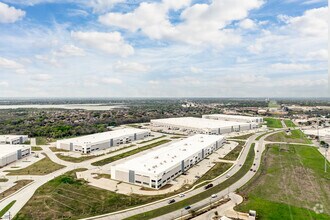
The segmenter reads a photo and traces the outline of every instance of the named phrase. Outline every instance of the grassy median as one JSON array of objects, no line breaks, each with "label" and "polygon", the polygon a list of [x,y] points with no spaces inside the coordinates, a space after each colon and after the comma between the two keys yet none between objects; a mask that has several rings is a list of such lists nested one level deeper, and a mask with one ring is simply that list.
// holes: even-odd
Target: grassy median
[{"label": "grassy median", "polygon": [[281,128],[283,127],[280,119],[272,118],[264,118],[264,120],[267,124],[267,127],[270,128]]},{"label": "grassy median", "polygon": [[279,142],[284,142],[297,143],[308,144],[312,144],[311,140],[308,139],[304,133],[300,130],[291,130],[289,135],[288,133],[287,135],[286,131],[279,132],[269,136],[265,139],[266,141]]},{"label": "grassy median", "polygon": [[44,156],[46,157],[40,160],[41,161],[36,162],[31,165],[27,167],[22,169],[12,170],[7,170],[3,172],[10,172],[6,175],[45,175],[53,172],[60,169],[64,168],[65,166],[55,163],[54,162],[50,160],[48,156]]}]

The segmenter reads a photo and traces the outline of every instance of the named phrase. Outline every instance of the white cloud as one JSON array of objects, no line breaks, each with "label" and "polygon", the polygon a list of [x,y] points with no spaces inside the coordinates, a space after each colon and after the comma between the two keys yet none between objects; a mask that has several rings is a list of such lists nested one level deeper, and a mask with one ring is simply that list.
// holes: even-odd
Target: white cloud
[{"label": "white cloud", "polygon": [[306,71],[311,70],[311,66],[307,64],[293,63],[274,63],[276,64],[272,64],[270,67],[273,69],[281,71]]},{"label": "white cloud", "polygon": [[87,5],[93,8],[93,12],[98,13],[103,13],[108,11],[116,4],[125,2],[127,0],[92,0],[87,3]]},{"label": "white cloud", "polygon": [[324,49],[319,49],[321,50],[314,51],[307,54],[307,58],[311,59],[320,60],[328,60],[328,56],[329,54],[328,50]]},{"label": "white cloud", "polygon": [[21,19],[25,16],[25,11],[8,6],[8,5],[1,2],[0,3],[0,23],[13,23]]},{"label": "white cloud", "polygon": [[92,47],[107,53],[124,57],[126,57],[133,54],[134,52],[134,48],[130,45],[126,43],[119,32],[82,32],[78,31],[80,32],[71,32],[71,36],[75,39],[79,41],[87,46]]},{"label": "white cloud", "polygon": [[191,72],[197,74],[197,73],[201,73],[204,71],[202,69],[192,66],[191,65],[190,70]]},{"label": "white cloud", "polygon": [[32,80],[37,81],[38,81],[42,82],[50,80],[52,77],[48,74],[35,74],[37,75],[32,75],[31,78]]},{"label": "white cloud", "polygon": [[84,50],[71,44],[69,45],[65,45],[57,51],[54,52],[54,55],[57,56],[63,57],[68,56],[84,56],[85,54]]},{"label": "white cloud", "polygon": [[89,15],[88,12],[85,11],[80,9],[68,9],[68,15],[70,16],[74,16],[72,17],[77,16],[85,17]]},{"label": "white cloud", "polygon": [[102,83],[107,84],[117,84],[118,85],[123,83],[122,80],[115,78],[103,78],[102,81]]},{"label": "white cloud", "polygon": [[149,71],[150,69],[150,67],[146,65],[140,63],[134,62],[127,62],[117,61],[113,66],[114,71],[122,73],[144,73]]},{"label": "white cloud", "polygon": [[149,80],[148,83],[152,85],[158,85],[161,83],[159,81],[155,80]]},{"label": "white cloud", "polygon": [[256,23],[252,20],[247,18],[247,19],[242,20],[239,24],[239,28],[240,27],[243,29],[255,29],[257,27]]},{"label": "white cloud", "polygon": [[0,57],[0,68],[3,67],[1,68],[12,69],[19,69],[23,68],[23,65],[19,64],[21,63],[18,63],[15,61]]},{"label": "white cloud", "polygon": [[0,80],[0,87],[8,87],[9,85],[10,84],[6,81]]},{"label": "white cloud", "polygon": [[[250,10],[258,8],[262,5],[263,1],[259,0],[242,1],[240,0],[215,0],[209,4],[195,4],[190,7],[190,0],[182,0],[178,1],[172,0],[164,0],[159,3],[141,3],[139,7],[132,12],[124,14],[120,13],[109,13],[99,17],[99,21],[103,24],[110,26],[115,26],[129,30],[133,32],[141,30],[142,33],[153,39],[165,39],[177,41],[195,45],[212,45],[220,48],[227,44],[239,43],[240,37],[235,34],[233,30],[226,29],[227,25],[236,20],[240,20],[246,18]],[[182,22],[174,26],[169,20],[167,13],[171,10],[177,10],[184,9],[180,15]]]},{"label": "white cloud", "polygon": [[320,7],[322,8],[317,8],[308,10],[301,16],[288,18],[287,22],[288,24],[288,29],[292,30],[293,31],[298,31],[301,35],[306,36],[314,36],[318,37],[320,36],[327,37],[328,35],[328,17],[329,13],[328,11],[328,7]]}]

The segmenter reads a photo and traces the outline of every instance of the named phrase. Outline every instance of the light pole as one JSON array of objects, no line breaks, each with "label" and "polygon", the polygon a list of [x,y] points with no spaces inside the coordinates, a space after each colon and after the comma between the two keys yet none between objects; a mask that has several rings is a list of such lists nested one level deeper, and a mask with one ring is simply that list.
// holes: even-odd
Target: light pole
[{"label": "light pole", "polygon": [[324,158],[325,156],[325,162],[324,166],[326,167],[324,167],[325,171],[326,174],[327,170],[327,155],[329,147],[325,148],[325,153]]}]

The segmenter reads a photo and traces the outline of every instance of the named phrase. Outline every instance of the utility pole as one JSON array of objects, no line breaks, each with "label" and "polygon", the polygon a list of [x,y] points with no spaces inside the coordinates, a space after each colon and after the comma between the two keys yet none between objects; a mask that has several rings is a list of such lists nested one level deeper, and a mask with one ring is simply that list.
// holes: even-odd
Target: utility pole
[{"label": "utility pole", "polygon": [[324,170],[325,168],[325,174],[327,171],[327,156],[328,148],[329,147],[325,148],[325,153],[324,158],[325,156],[325,162],[324,167],[325,165]]}]

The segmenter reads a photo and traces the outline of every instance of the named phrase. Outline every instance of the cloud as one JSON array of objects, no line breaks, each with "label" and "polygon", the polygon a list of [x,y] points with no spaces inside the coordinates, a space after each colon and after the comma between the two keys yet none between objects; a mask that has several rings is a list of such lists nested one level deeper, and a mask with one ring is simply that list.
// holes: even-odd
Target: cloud
[{"label": "cloud", "polygon": [[150,67],[146,65],[140,63],[134,62],[127,62],[117,61],[113,66],[114,71],[122,73],[144,73],[149,71],[150,69]]},{"label": "cloud", "polygon": [[255,29],[257,27],[256,23],[252,20],[247,18],[247,19],[242,20],[239,24],[239,27],[243,29]]},{"label": "cloud", "polygon": [[202,69],[192,66],[191,65],[190,70],[191,72],[197,74],[197,73],[201,73],[204,71]]},{"label": "cloud", "polygon": [[87,17],[89,15],[88,12],[85,11],[80,9],[68,9],[67,12],[68,10],[68,15],[73,17],[76,16]]},{"label": "cloud", "polygon": [[0,87],[8,87],[9,85],[10,84],[6,81],[0,80]]},{"label": "cloud", "polygon": [[270,66],[270,68],[281,71],[306,71],[311,70],[311,66],[307,64],[288,63],[275,63]]},{"label": "cloud", "polygon": [[71,32],[71,36],[75,39],[84,44],[87,46],[100,50],[109,54],[118,55],[124,57],[126,57],[133,54],[134,53],[134,49],[131,45],[126,43],[119,32],[83,32],[77,31],[79,32]]},{"label": "cloud", "polygon": [[[194,45],[211,45],[220,48],[228,44],[233,44],[240,41],[240,37],[235,34],[233,30],[225,28],[232,22],[243,19],[247,17],[250,10],[259,8],[264,2],[260,0],[240,1],[242,0],[215,0],[209,4],[195,4],[190,6],[190,0],[164,0],[159,3],[141,3],[140,6],[133,11],[128,13],[108,13],[99,17],[99,21],[105,25],[119,27],[133,32],[140,31],[152,39],[162,40],[164,39],[186,43]],[[172,24],[167,16],[170,10],[177,10],[181,9],[180,18],[183,21],[177,24]]]},{"label": "cloud", "polygon": [[328,54],[329,56],[328,50],[324,49],[321,49],[316,51],[310,52],[307,54],[307,58],[311,59],[324,61],[328,60]]},{"label": "cloud", "polygon": [[37,75],[32,75],[31,78],[32,80],[36,81],[45,82],[43,81],[48,81],[53,78],[48,74],[35,74]]},{"label": "cloud", "polygon": [[71,44],[67,45],[65,45],[57,51],[54,51],[54,55],[57,56],[63,57],[68,56],[84,56],[85,54],[84,50]]},{"label": "cloud", "polygon": [[107,84],[115,84],[119,85],[123,83],[122,80],[115,78],[103,78],[102,81],[102,83]]},{"label": "cloud", "polygon": [[87,5],[93,8],[93,12],[96,13],[103,13],[109,11],[115,5],[119,3],[123,3],[127,0],[92,0],[91,2],[90,0],[88,4],[87,2]]},{"label": "cloud", "polygon": [[149,80],[148,83],[152,85],[158,85],[161,83],[159,81],[155,80]]},{"label": "cloud", "polygon": [[13,23],[23,18],[25,15],[26,14],[25,11],[8,6],[8,5],[1,2],[0,3],[0,23]]},{"label": "cloud", "polygon": [[19,64],[21,63],[18,63],[15,61],[0,57],[0,68],[3,67],[1,68],[12,69],[19,69],[23,68],[23,65]]}]

